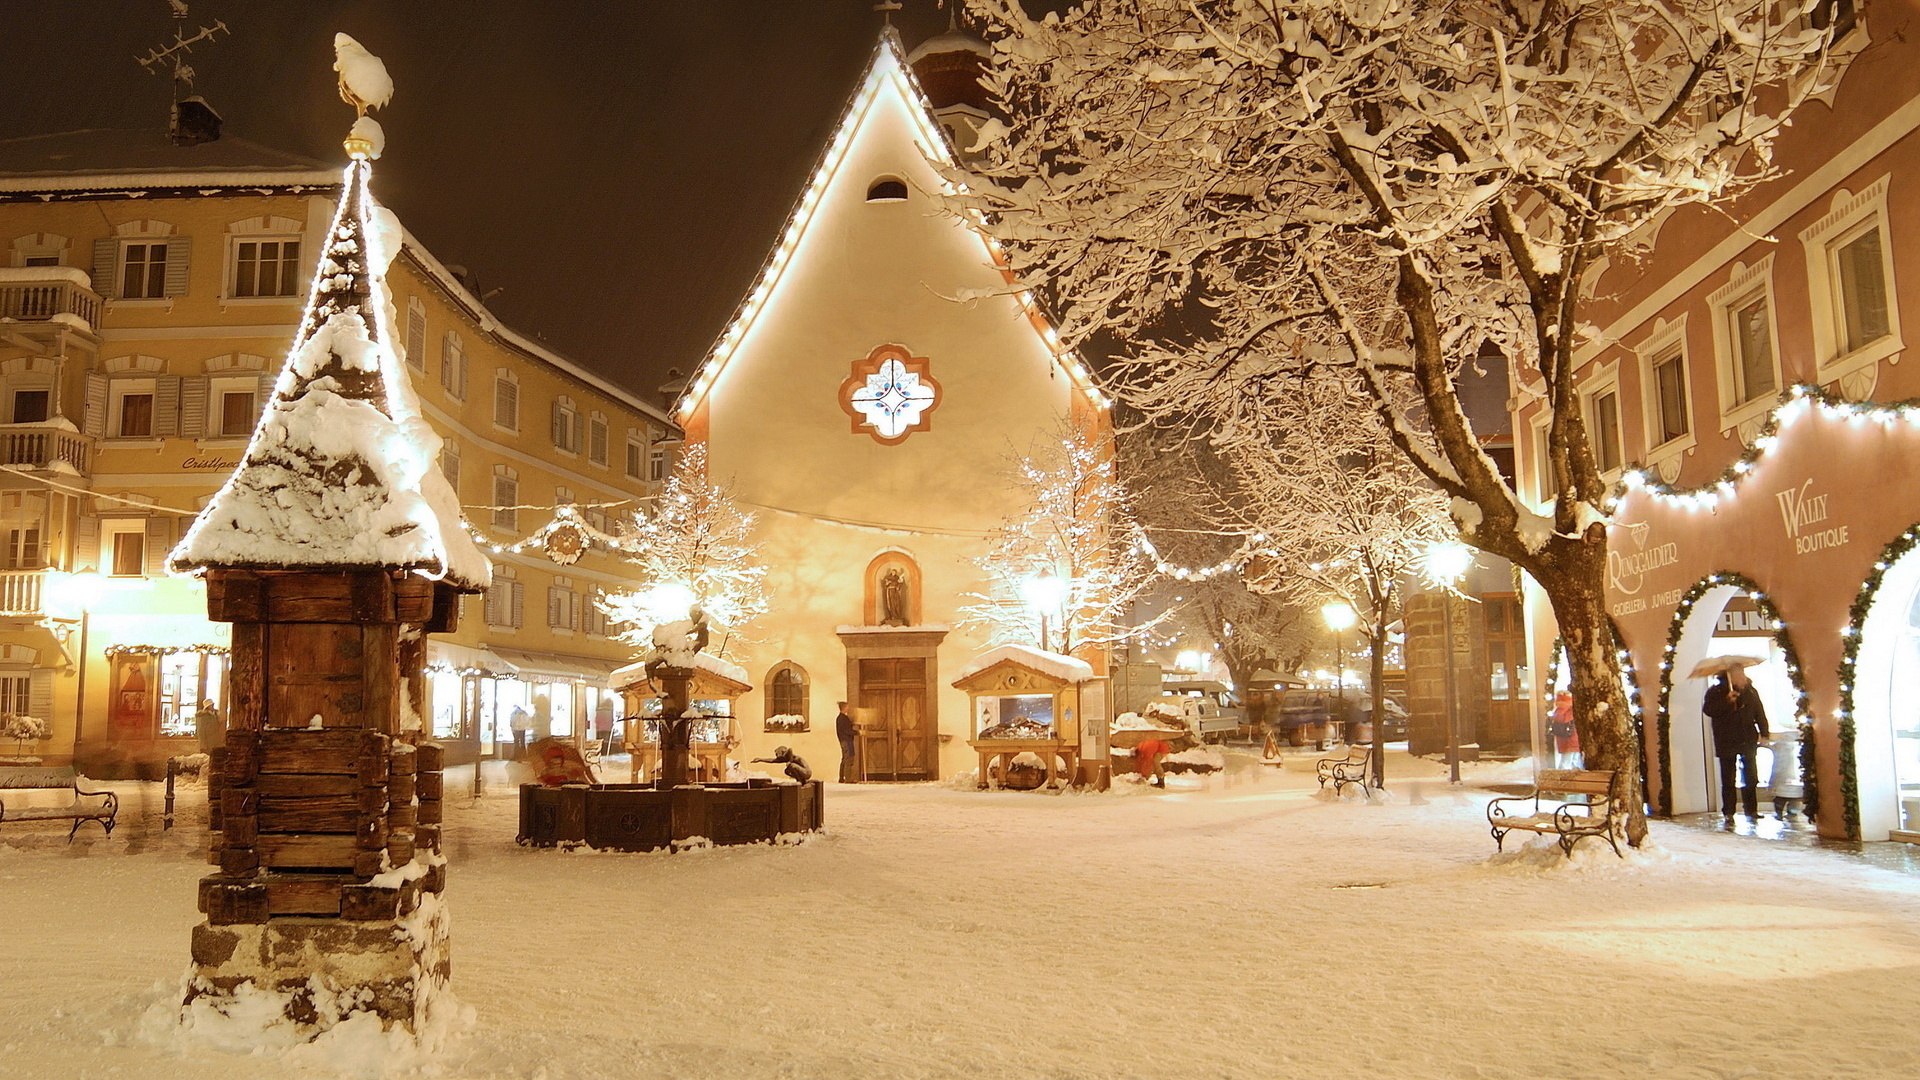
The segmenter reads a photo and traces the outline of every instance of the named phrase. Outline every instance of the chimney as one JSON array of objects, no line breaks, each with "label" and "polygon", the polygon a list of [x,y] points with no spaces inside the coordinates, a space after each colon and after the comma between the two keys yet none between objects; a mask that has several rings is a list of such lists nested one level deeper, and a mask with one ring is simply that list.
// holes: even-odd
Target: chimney
[{"label": "chimney", "polygon": [[196,95],[173,102],[169,137],[174,144],[184,146],[196,145],[218,140],[221,134],[222,118],[202,97]]}]

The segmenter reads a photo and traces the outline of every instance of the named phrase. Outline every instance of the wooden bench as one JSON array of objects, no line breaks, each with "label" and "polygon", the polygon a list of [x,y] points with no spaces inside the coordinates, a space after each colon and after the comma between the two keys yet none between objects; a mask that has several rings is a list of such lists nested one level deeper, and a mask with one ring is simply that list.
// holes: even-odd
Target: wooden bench
[{"label": "wooden bench", "polygon": [[1337,796],[1346,784],[1360,784],[1365,791],[1372,758],[1372,746],[1365,744],[1350,745],[1345,758],[1321,758],[1316,763],[1316,773],[1322,789],[1330,779],[1334,784],[1334,790]]},{"label": "wooden bench", "polygon": [[[1585,836],[1605,837],[1617,856],[1621,855],[1618,838],[1623,832],[1627,811],[1620,798],[1618,773],[1612,770],[1542,770],[1531,795],[1492,799],[1486,812],[1498,850],[1503,850],[1503,837],[1510,831],[1519,830],[1557,836],[1564,853],[1570,858],[1574,845]],[[1509,811],[1529,802],[1528,813],[1519,814]],[[1574,801],[1576,796],[1584,797],[1584,801]]]},{"label": "wooden bench", "polygon": [[18,807],[11,809],[0,799],[0,822],[44,820],[73,820],[68,839],[71,843],[80,826],[87,821],[98,821],[109,836],[115,824],[118,802],[117,795],[110,791],[90,791],[80,787],[82,779],[73,768],[21,767],[0,767],[0,790],[48,790],[71,789],[74,795],[73,803],[60,807]]}]

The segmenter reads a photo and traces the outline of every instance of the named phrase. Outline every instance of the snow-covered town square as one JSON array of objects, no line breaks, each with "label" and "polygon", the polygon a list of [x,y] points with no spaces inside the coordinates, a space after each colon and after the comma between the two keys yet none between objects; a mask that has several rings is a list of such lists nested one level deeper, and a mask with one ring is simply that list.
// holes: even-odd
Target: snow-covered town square
[{"label": "snow-covered town square", "polygon": [[887,1077],[1888,1078],[1920,1075],[1920,365],[1904,362],[1904,311],[1920,303],[1918,0],[302,0],[14,0],[0,9],[15,108],[0,111],[0,909],[0,1077]]},{"label": "snow-covered town square", "polygon": [[1640,1077],[1904,1077],[1920,1068],[1907,1006],[1920,990],[1920,878],[1843,855],[1661,825],[1647,851],[1626,860],[1589,845],[1571,863],[1552,848],[1492,859],[1481,789],[1454,790],[1431,768],[1386,803],[1320,799],[1310,769],[1267,769],[1267,775],[1051,797],[922,786],[833,787],[827,832],[795,846],[713,849],[689,855],[554,853],[515,847],[513,798],[505,791],[448,809],[447,833],[459,1016],[432,1057],[394,1053],[363,1029],[293,1048],[242,1029],[181,1032],[162,1023],[178,998],[182,944],[194,914],[184,905],[127,906],[134,891],[191,892],[199,851],[176,837],[139,833],[70,850],[56,832],[0,847],[0,901],[40,912],[12,941],[0,1001],[10,1018],[0,1075],[241,1078],[408,1074],[451,1077],[1302,1077],[1349,1073],[1403,1078]]}]

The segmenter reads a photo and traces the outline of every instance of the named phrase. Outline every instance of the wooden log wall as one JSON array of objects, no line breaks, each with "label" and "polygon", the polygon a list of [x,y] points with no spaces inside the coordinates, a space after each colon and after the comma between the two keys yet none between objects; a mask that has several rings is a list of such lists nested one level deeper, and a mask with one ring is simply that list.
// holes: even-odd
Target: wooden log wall
[{"label": "wooden log wall", "polygon": [[[211,571],[208,580],[211,617],[234,622],[229,733],[215,779],[218,828],[209,858],[219,871],[201,882],[200,905],[210,924],[262,923],[276,916],[330,916],[351,919],[392,919],[411,912],[421,891],[440,892],[446,881],[440,851],[444,753],[403,717],[419,718],[424,699],[422,631],[450,624],[431,581],[382,573],[291,573]],[[385,870],[405,866],[424,851],[425,874],[393,887],[368,884]]]}]

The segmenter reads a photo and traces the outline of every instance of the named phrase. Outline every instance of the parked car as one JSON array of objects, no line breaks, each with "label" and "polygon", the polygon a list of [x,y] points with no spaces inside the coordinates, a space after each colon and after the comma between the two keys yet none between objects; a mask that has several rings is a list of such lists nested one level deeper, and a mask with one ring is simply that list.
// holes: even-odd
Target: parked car
[{"label": "parked car", "polygon": [[1203,742],[1216,743],[1242,730],[1246,724],[1246,714],[1229,687],[1213,680],[1164,685],[1161,701],[1177,705],[1193,731]]}]

